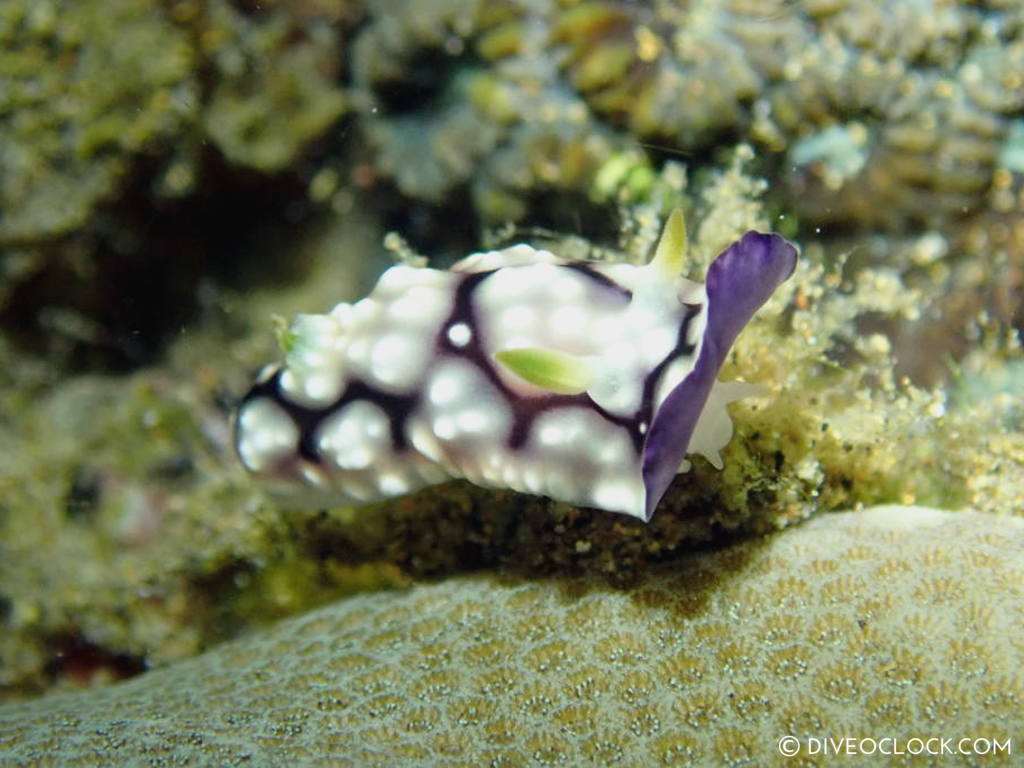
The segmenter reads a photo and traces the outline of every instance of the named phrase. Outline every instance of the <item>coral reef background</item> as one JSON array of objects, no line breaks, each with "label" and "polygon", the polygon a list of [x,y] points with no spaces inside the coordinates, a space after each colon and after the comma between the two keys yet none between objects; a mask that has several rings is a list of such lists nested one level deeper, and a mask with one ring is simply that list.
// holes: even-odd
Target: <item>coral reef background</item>
[{"label": "coral reef background", "polygon": [[[467,0],[407,3],[396,0],[1,0],[0,5],[0,655],[0,699],[95,686],[191,657],[231,637],[346,595],[408,585],[427,576],[444,579],[424,590],[490,589],[466,572],[502,566],[526,592],[537,579],[581,579],[614,601],[634,600],[671,576],[681,553],[744,535],[763,534],[827,511],[892,502],[1018,515],[1024,508],[1024,10],[1018,1],[706,0],[631,3],[608,0]],[[645,260],[666,212],[678,205],[688,214],[695,277],[720,248],[748,228],[779,230],[802,245],[800,270],[742,336],[722,375],[765,383],[770,395],[735,405],[736,433],[720,473],[700,462],[674,485],[651,526],[550,502],[453,484],[368,509],[285,512],[268,505],[231,457],[228,415],[255,370],[276,355],[272,319],[358,297],[390,259],[426,256],[440,266],[472,250],[526,239],[580,257]]]},{"label": "coral reef background", "polygon": [[[244,268],[260,241],[251,230],[280,232],[353,205],[354,195],[370,192],[374,209],[422,250],[452,257],[477,244],[483,227],[517,221],[606,240],[616,235],[607,208],[659,197],[655,176],[673,158],[695,175],[722,162],[722,149],[747,140],[758,157],[753,171],[770,179],[768,211],[786,214],[785,233],[856,252],[857,262],[884,263],[946,295],[941,310],[964,322],[983,309],[1020,328],[1022,175],[1024,171],[1024,13],[1017,2],[782,2],[778,0],[623,3],[608,0],[423,2],[410,14],[401,2],[176,0],[156,5],[138,0],[6,0],[0,21],[5,87],[0,97],[0,246],[5,249],[2,317],[23,339],[89,366],[134,365],[151,360],[170,331],[197,312],[196,283]],[[142,289],[155,274],[166,279],[119,312],[107,283],[122,281]],[[939,374],[935,362],[907,360],[907,373],[931,384]],[[995,268],[980,276],[969,264],[983,258]]]}]

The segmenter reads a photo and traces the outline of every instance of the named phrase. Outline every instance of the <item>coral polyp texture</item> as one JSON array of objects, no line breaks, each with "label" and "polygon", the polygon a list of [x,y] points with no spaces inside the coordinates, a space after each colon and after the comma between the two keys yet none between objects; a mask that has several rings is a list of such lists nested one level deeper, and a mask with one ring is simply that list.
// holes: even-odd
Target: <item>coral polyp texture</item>
[{"label": "coral polyp texture", "polygon": [[[904,2],[873,3],[868,0],[796,3],[781,0],[630,3],[596,0],[573,2],[435,3],[416,15],[396,13],[391,1],[370,0],[370,22],[353,45],[353,83],[367,105],[363,126],[380,153],[380,165],[408,194],[436,199],[459,183],[471,180],[481,214],[513,213],[542,187],[581,190],[613,152],[642,140],[667,151],[698,152],[714,147],[722,135],[741,136],[777,160],[789,203],[809,221],[903,228],[910,223],[945,226],[945,219],[980,209],[998,168],[1001,145],[1024,106],[1024,43],[1020,11],[1016,4]],[[519,158],[547,154],[545,163],[500,163],[492,160],[511,149]],[[413,91],[402,78],[424,79],[422,67],[433,68],[432,88]],[[424,134],[438,151],[416,154]],[[470,131],[476,121],[487,128]]]},{"label": "coral polyp texture", "polygon": [[400,495],[454,477],[493,487],[504,487],[649,520],[676,473],[690,468],[685,454],[701,454],[721,469],[720,451],[733,435],[725,405],[756,387],[717,382],[716,376],[740,330],[796,267],[797,249],[780,236],[748,232],[710,263],[706,286],[679,276],[686,245],[684,215],[678,210],[670,217],[651,263],[645,266],[566,260],[526,245],[470,255],[447,271],[396,265],[384,273],[371,295],[353,304],[343,303],[326,315],[301,315],[286,336],[289,353],[284,366],[266,372],[238,409],[236,446],[244,465],[280,494],[296,494],[299,504],[343,506]]},{"label": "coral polyp texture", "polygon": [[[623,592],[588,579],[521,580],[484,574],[347,599],[175,665],[105,689],[0,706],[0,754],[14,765],[61,765],[195,763],[223,765],[652,765],[793,764],[776,750],[780,737],[907,739],[932,735],[990,745],[1015,739],[1024,724],[1024,592],[1024,520],[898,506],[823,516],[771,537],[685,557]],[[1016,755],[993,748],[984,764],[1009,765]],[[803,765],[830,765],[835,756],[803,754]]]}]

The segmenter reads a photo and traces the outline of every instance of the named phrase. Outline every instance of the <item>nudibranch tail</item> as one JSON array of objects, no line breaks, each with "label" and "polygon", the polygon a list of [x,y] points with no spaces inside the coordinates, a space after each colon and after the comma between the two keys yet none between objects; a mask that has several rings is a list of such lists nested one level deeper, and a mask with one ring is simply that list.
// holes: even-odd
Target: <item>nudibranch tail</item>
[{"label": "nudibranch tail", "polygon": [[676,473],[686,469],[686,453],[701,453],[718,468],[733,427],[724,405],[749,391],[749,385],[721,383],[714,380],[731,344],[748,320],[795,267],[796,249],[779,236],[750,232],[712,261],[705,286],[678,275],[687,249],[682,212],[672,214],[649,265],[569,260],[524,245],[468,256],[448,271],[397,265],[384,273],[369,296],[323,315],[300,315],[288,331],[285,364],[266,371],[243,400],[236,419],[235,446],[242,463],[287,504],[326,506],[360,504],[402,494],[451,478],[464,478],[479,485],[508,488],[648,520]]},{"label": "nudibranch tail", "polygon": [[691,441],[695,427],[716,380],[717,373],[738,334],[779,285],[791,276],[796,266],[797,252],[795,247],[778,234],[763,234],[751,231],[717,257],[708,269],[705,288],[707,296],[707,319],[697,359],[692,370],[665,398],[647,434],[643,449],[643,471],[646,499],[645,519],[649,520],[662,496],[672,481]]}]

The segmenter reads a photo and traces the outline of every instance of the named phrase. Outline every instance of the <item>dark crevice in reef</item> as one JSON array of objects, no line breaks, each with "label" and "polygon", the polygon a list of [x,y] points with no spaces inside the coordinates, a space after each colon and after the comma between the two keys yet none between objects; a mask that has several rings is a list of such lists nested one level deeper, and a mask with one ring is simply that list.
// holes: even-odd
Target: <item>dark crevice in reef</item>
[{"label": "dark crevice in reef", "polygon": [[98,507],[102,490],[102,479],[100,471],[94,468],[83,464],[76,467],[70,480],[64,503],[65,514],[68,519],[82,519],[91,517]]},{"label": "dark crevice in reef", "polygon": [[[262,563],[256,563],[245,558],[231,558],[217,566],[211,571],[191,579],[188,590],[192,604],[193,624],[202,628],[201,634],[208,646],[233,638],[248,625],[253,605],[266,598],[260,578],[261,571],[277,561],[270,560]],[[265,604],[261,607],[268,615],[272,615],[271,605]],[[260,593],[256,599],[252,597],[254,590]]]},{"label": "dark crevice in reef", "polygon": [[137,675],[148,669],[145,659],[139,656],[110,650],[91,642],[79,633],[71,632],[50,638],[51,657],[46,667],[46,674],[53,681],[66,680],[86,687],[100,675],[112,677],[116,680],[126,679]]},{"label": "dark crevice in reef", "polygon": [[[379,68],[360,71],[358,63],[353,68],[351,82],[371,93],[374,111],[389,117],[397,117],[432,111],[442,106],[465,103],[467,95],[463,91],[466,73],[490,71],[493,63],[480,57],[472,44],[453,33],[446,40],[422,44],[410,50],[388,52],[396,59],[386,71]],[[374,57],[360,55],[359,46],[381,44],[381,40],[373,36],[365,37],[357,31],[352,37],[355,62],[365,61]]]},{"label": "dark crevice in reef", "polygon": [[526,200],[528,215],[522,220],[530,222],[530,227],[522,236],[513,238],[513,243],[531,239],[531,232],[548,233],[556,237],[563,235],[572,235],[584,238],[596,245],[616,248],[619,236],[620,224],[613,205],[605,202],[595,204],[584,192],[557,190],[542,190],[529,195]]},{"label": "dark crevice in reef", "polygon": [[476,245],[479,241],[475,217],[466,214],[472,208],[467,192],[464,188],[447,195],[445,204],[436,205],[403,197],[391,184],[383,182],[368,201],[368,208],[381,212],[382,225],[385,230],[399,233],[415,251],[430,258],[431,266],[444,267],[476,249]]},{"label": "dark crevice in reef", "polygon": [[384,114],[394,116],[409,114],[434,106],[441,102],[457,100],[459,96],[454,92],[458,74],[483,64],[476,56],[470,54],[452,55],[442,50],[432,48],[418,51],[405,68],[401,79],[381,81],[374,84],[374,92],[378,105]]},{"label": "dark crevice in reef", "polygon": [[305,184],[289,174],[273,177],[229,168],[218,154],[208,151],[204,156],[195,195],[172,201],[152,194],[160,169],[156,163],[141,164],[122,195],[93,216],[87,229],[46,245],[40,270],[16,286],[0,312],[0,329],[25,350],[49,357],[73,371],[127,371],[151,363],[174,334],[196,319],[206,303],[215,303],[216,285],[230,282],[249,271],[249,262],[274,251],[274,245],[316,214],[312,204],[281,204],[305,198]]}]

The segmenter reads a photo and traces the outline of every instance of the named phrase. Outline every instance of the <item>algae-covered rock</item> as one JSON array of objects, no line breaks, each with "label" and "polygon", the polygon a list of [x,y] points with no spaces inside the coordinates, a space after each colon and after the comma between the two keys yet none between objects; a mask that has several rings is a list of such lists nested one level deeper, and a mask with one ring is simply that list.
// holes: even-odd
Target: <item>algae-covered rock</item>
[{"label": "algae-covered rock", "polygon": [[185,29],[173,23],[148,0],[107,0],[103,2],[79,2],[75,0],[8,0],[0,10],[0,169],[0,244],[52,237],[82,226],[98,201],[111,197],[131,165],[132,158],[179,134],[196,116],[199,105],[199,87],[194,77],[195,55]]},{"label": "algae-covered rock", "polygon": [[145,161],[165,171],[156,191],[176,197],[192,190],[199,142],[208,137],[233,161],[265,171],[277,171],[291,161],[341,113],[344,104],[335,81],[343,48],[339,44],[341,8],[308,9],[308,16],[278,11],[251,20],[222,2],[163,4],[137,0],[9,0],[0,10],[0,169],[0,244],[46,240],[83,227],[99,203],[118,197]]},{"label": "algae-covered rock", "polygon": [[[356,596],[223,646],[198,658],[101,690],[0,706],[0,752],[11,765],[161,764],[174,762],[228,765],[521,765],[545,763],[580,765],[791,764],[776,747],[784,735],[796,737],[802,765],[827,765],[832,758],[808,753],[810,738],[889,738],[904,746],[911,737],[938,735],[990,748],[985,763],[1008,765],[1013,758],[1004,745],[1024,726],[1023,643],[1024,521],[987,515],[891,507],[824,516],[767,539],[688,556],[622,592],[587,579],[524,580],[491,575],[466,576],[404,590]],[[944,756],[925,756],[924,763],[943,764]]]},{"label": "algae-covered rock", "polygon": [[[210,2],[202,44],[218,75],[203,116],[204,129],[230,161],[266,172],[277,172],[290,164],[341,115],[346,105],[338,82],[344,48],[326,7],[304,19],[300,13],[270,13],[259,19],[245,16],[226,2]],[[335,15],[342,15],[343,3],[326,3],[335,7]]]},{"label": "algae-covered rock", "polygon": [[[217,297],[220,314],[203,329],[183,334],[160,365],[126,375],[63,375],[57,363],[21,353],[0,336],[0,698],[29,695],[48,688],[102,681],[192,655],[251,621],[293,613],[327,598],[344,581],[343,593],[374,580],[354,557],[339,563],[342,553],[316,555],[294,546],[301,534],[280,511],[262,503],[235,460],[231,444],[231,395],[247,386],[251,375],[274,351],[271,315],[358,294],[364,257],[381,239],[370,217],[358,213],[306,234],[293,251],[282,251],[282,261],[306,261],[315,279],[304,291],[280,287],[272,294],[223,292]],[[247,317],[262,330],[242,340],[231,340],[231,326]],[[394,564],[376,568],[386,581],[402,580]]]},{"label": "algae-covered rock", "polygon": [[308,175],[296,166],[345,111],[340,80],[345,55],[344,34],[359,4],[340,0],[285,4],[127,0],[6,0],[0,4],[0,325],[25,346],[70,366],[107,369],[136,366],[149,359],[201,302],[199,285],[259,259],[245,243],[255,221],[264,226],[291,204],[289,228],[312,208],[306,194]]}]

